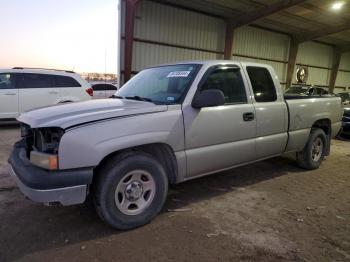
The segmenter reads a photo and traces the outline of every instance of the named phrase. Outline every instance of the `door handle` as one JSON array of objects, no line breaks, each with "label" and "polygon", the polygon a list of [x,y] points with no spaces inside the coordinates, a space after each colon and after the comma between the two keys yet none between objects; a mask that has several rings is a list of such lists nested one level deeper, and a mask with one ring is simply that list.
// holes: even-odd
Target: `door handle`
[{"label": "door handle", "polygon": [[244,113],[243,116],[243,120],[246,121],[250,121],[254,120],[254,113],[250,112],[246,112],[248,113]]},{"label": "door handle", "polygon": [[50,91],[49,94],[58,94],[58,92],[56,91]]},{"label": "door handle", "polygon": [[10,96],[16,95],[16,93],[10,92],[4,94],[7,95],[12,95]]}]

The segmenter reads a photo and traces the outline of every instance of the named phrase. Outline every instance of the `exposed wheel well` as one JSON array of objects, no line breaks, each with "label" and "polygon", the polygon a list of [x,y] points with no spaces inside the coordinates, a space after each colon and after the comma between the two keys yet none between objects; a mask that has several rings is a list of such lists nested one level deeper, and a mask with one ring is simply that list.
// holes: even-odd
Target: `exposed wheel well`
[{"label": "exposed wheel well", "polygon": [[331,129],[331,121],[328,119],[319,119],[321,120],[317,120],[313,125],[312,128],[318,128],[322,129],[325,133],[326,134],[328,143],[327,146],[326,150],[325,155],[329,155],[330,151],[330,143],[332,130]]},{"label": "exposed wheel well", "polygon": [[144,152],[149,154],[159,161],[159,162],[164,168],[167,174],[170,184],[174,184],[176,181],[178,171],[177,167],[177,163],[175,155],[172,149],[169,145],[162,143],[155,143],[151,144],[147,144],[129,148],[120,150],[112,153],[103,158],[103,159],[95,169],[96,173],[98,173],[98,171],[104,164],[117,155],[123,155],[127,156],[128,152]]}]

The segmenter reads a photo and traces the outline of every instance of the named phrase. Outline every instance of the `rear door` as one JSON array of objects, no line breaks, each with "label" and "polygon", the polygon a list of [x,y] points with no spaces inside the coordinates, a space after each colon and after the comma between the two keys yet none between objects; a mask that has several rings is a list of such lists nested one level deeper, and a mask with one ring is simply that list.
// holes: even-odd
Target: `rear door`
[{"label": "rear door", "polygon": [[70,76],[66,75],[55,75],[55,86],[60,92],[60,96],[58,100],[61,102],[70,101],[76,101],[85,100],[88,96],[86,92],[82,86],[77,80]]},{"label": "rear door", "polygon": [[256,155],[258,159],[280,154],[284,152],[287,141],[288,115],[287,108],[280,88],[276,89],[279,83],[277,78],[270,77],[275,74],[272,68],[253,65],[251,66],[246,66],[246,70],[250,81],[250,85],[252,90],[257,122]]},{"label": "rear door", "polygon": [[18,89],[16,88],[15,81],[15,76],[14,74],[6,73],[0,73],[0,119],[9,118],[16,118],[18,115]]},{"label": "rear door", "polygon": [[43,107],[56,104],[60,96],[60,89],[55,86],[54,79],[53,75],[44,74],[26,73],[20,73],[18,78],[19,98],[19,109],[20,113],[37,108]]}]

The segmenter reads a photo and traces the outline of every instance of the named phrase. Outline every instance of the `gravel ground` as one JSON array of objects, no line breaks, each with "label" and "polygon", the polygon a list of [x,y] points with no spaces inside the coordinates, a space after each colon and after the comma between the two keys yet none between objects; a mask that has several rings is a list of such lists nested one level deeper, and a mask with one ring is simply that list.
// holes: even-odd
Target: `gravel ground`
[{"label": "gravel ground", "polygon": [[[279,157],[223,173],[191,181],[171,187],[164,210],[150,224],[137,229],[125,232],[116,231],[101,223],[90,203],[71,207],[48,207],[26,200],[17,188],[8,174],[7,160],[12,144],[20,137],[17,125],[0,126],[0,261],[167,261],[336,261],[350,261],[350,141],[342,140],[333,140],[331,154],[323,163],[319,170],[307,171],[298,168],[291,156]],[[177,208],[177,213],[168,211]]]}]

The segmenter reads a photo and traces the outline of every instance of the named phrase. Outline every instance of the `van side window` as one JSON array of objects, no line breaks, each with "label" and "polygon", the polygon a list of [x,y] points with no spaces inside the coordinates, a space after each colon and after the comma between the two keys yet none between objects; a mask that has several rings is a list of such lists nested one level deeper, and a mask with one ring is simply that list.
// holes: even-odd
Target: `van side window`
[{"label": "van side window", "polygon": [[260,67],[255,67],[249,66],[248,65],[247,70],[250,80],[254,94],[256,102],[271,102],[276,100],[277,98],[276,89],[270,74],[268,70],[266,68]]},{"label": "van side window", "polygon": [[19,74],[18,75],[18,87],[21,88],[48,88],[53,87],[53,78],[49,76],[51,75],[42,74],[23,73]]},{"label": "van side window", "polygon": [[57,76],[59,75],[55,76],[55,82],[56,82],[55,86],[58,87],[81,87],[81,86],[76,80],[71,77],[65,76]]},{"label": "van side window", "polygon": [[201,90],[218,89],[222,91],[224,95],[225,99],[225,104],[245,103],[247,102],[247,98],[246,94],[245,87],[239,68],[222,67],[214,70],[206,79],[202,86],[201,85]]},{"label": "van side window", "polygon": [[15,87],[14,82],[14,78],[13,74],[5,73],[1,73],[0,76],[0,89],[14,89]]}]

